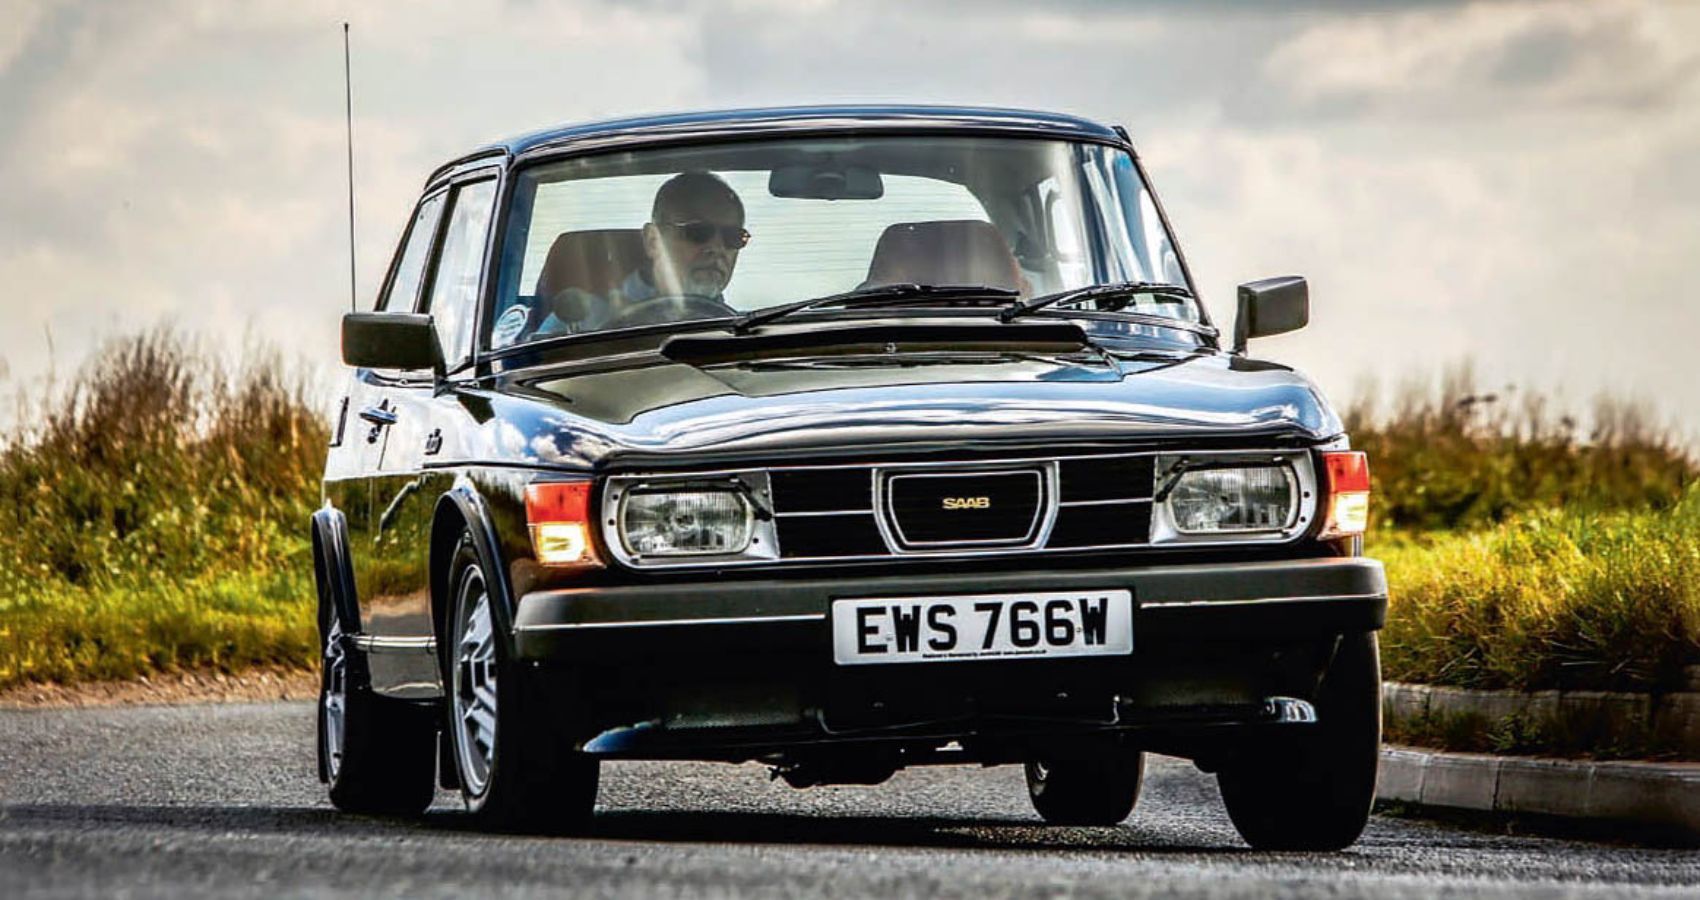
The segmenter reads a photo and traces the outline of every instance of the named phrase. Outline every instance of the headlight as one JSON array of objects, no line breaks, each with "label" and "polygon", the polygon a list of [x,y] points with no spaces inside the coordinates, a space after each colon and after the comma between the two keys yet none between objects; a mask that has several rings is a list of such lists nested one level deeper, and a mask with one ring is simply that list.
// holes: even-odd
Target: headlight
[{"label": "headlight", "polygon": [[635,556],[679,556],[739,554],[749,547],[752,535],[752,509],[741,493],[729,490],[641,491],[626,495],[622,510],[621,535],[626,551]]},{"label": "headlight", "polygon": [[1286,466],[1264,466],[1214,467],[1181,472],[1165,499],[1177,532],[1190,535],[1228,533],[1281,531],[1291,527],[1298,512],[1297,492],[1292,470]]}]

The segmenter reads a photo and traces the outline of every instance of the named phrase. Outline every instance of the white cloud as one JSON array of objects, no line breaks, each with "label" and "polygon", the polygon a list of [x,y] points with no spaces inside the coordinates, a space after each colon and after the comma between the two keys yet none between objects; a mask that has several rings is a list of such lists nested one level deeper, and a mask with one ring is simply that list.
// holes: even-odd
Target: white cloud
[{"label": "white cloud", "polygon": [[6,21],[7,29],[0,29],[0,75],[4,74],[11,65],[24,51],[36,34],[45,16],[49,4],[48,0],[6,0],[5,4],[0,4],[0,21]]},{"label": "white cloud", "polygon": [[1328,19],[1300,32],[1269,55],[1262,72],[1271,82],[1286,86],[1296,101],[1316,107],[1377,108],[1389,111],[1453,114],[1463,111],[1515,114],[1531,104],[1540,109],[1556,105],[1637,105],[1667,101],[1687,90],[1700,72],[1700,47],[1694,44],[1695,11],[1647,2],[1571,2],[1474,3],[1462,9],[1428,6],[1393,12],[1365,12]]}]

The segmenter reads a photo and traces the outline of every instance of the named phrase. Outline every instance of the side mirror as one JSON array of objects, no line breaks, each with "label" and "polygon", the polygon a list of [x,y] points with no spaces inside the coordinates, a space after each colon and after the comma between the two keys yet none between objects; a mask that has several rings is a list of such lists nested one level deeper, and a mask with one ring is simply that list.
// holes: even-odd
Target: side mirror
[{"label": "side mirror", "polygon": [[1283,276],[1250,282],[1239,286],[1237,295],[1238,301],[1234,335],[1233,353],[1244,355],[1249,338],[1270,336],[1297,330],[1308,324],[1309,312],[1308,283],[1302,276]]},{"label": "side mirror", "polygon": [[345,364],[355,367],[410,370],[430,369],[441,376],[444,363],[432,318],[429,314],[400,313],[352,312],[344,315],[342,322],[342,357]]}]

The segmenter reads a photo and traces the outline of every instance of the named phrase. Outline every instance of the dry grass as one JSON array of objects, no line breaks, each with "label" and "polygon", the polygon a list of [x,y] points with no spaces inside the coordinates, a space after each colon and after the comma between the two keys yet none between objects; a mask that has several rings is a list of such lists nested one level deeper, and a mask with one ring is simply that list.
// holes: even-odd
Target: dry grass
[{"label": "dry grass", "polygon": [[20,415],[25,429],[0,449],[0,687],[31,681],[122,678],[185,668],[236,668],[257,664],[304,665],[314,653],[311,619],[312,584],[305,524],[317,500],[327,429],[309,402],[305,379],[290,373],[273,354],[251,353],[233,370],[174,331],[156,331],[113,343],[81,370],[68,387]]},{"label": "dry grass", "polygon": [[1481,390],[1469,364],[1449,368],[1434,383],[1410,382],[1388,403],[1366,390],[1344,415],[1355,447],[1368,451],[1375,485],[1375,528],[1450,530],[1491,525],[1519,512],[1546,508],[1587,509],[1656,509],[1674,506],[1688,486],[1700,480],[1700,460],[1641,405],[1606,396],[1595,401],[1587,428],[1574,416],[1553,411],[1545,398],[1511,390],[1495,392]]}]

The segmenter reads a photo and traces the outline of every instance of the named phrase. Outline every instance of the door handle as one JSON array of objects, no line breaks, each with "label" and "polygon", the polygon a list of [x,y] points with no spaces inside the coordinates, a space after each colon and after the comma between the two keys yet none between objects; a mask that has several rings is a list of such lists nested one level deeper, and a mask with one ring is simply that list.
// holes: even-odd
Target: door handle
[{"label": "door handle", "polygon": [[395,424],[397,420],[395,411],[383,405],[375,407],[367,407],[359,412],[359,417],[376,427],[382,427]]},{"label": "door handle", "polygon": [[371,425],[366,437],[368,444],[376,443],[383,432],[384,428],[395,424],[397,420],[396,412],[386,400],[376,406],[363,408],[358,414],[360,418]]}]

